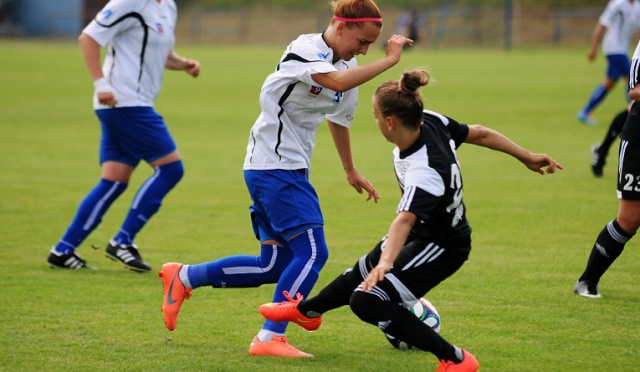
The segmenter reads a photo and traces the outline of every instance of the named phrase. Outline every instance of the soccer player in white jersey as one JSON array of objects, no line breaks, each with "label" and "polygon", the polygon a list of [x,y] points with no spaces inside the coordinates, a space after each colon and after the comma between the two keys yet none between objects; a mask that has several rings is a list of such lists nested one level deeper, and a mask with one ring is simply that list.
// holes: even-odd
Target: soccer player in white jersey
[{"label": "soccer player in white jersey", "polygon": [[298,294],[295,300],[287,293],[288,302],[264,304],[259,311],[269,320],[294,322],[307,330],[315,330],[321,325],[323,313],[348,304],[360,319],[381,329],[386,333],[419,349],[433,353],[441,361],[437,371],[476,371],[480,365],[472,354],[451,344],[408,310],[430,290],[457,271],[468,258],[471,248],[471,231],[463,201],[463,180],[456,150],[463,142],[485,147],[511,155],[531,170],[541,174],[552,173],[563,167],[545,154],[534,154],[516,144],[498,132],[479,125],[466,125],[441,114],[425,110],[420,88],[428,84],[429,74],[423,69],[405,71],[401,80],[387,81],[376,90],[373,100],[373,112],[377,126],[385,139],[396,145],[393,151],[395,175],[402,192],[396,215],[386,235],[369,254],[364,256],[311,299],[305,300]]},{"label": "soccer player in white jersey", "polygon": [[[318,126],[327,120],[348,181],[359,193],[367,192],[367,200],[379,200],[376,190],[355,168],[351,153],[349,131],[355,112],[357,100],[357,87],[398,63],[404,45],[411,45],[411,40],[399,35],[392,36],[387,44],[385,57],[359,67],[354,57],[367,51],[380,35],[382,22],[380,10],[372,0],[340,0],[334,2],[334,17],[324,33],[301,35],[287,47],[274,72],[267,77],[260,92],[261,112],[250,132],[244,166],[244,176],[253,204],[250,209],[255,235],[261,245],[260,256],[233,256],[197,265],[165,264],[160,272],[164,285],[164,302],[162,307],[167,328],[171,331],[175,328],[180,307],[192,289],[205,286],[220,287],[255,287],[268,283],[277,283],[273,301],[284,301],[283,291],[309,293],[328,257],[328,250],[323,229],[324,221],[316,192],[309,180],[310,163]],[[291,357],[312,357],[287,343],[285,332],[288,323],[266,322],[250,345],[249,354]]]},{"label": "soccer player in white jersey", "polygon": [[640,65],[640,41],[632,57],[629,84],[629,96],[632,102],[620,135],[621,141],[619,151],[618,163],[617,196],[620,201],[617,217],[606,224],[599,234],[593,246],[585,269],[574,286],[574,292],[581,296],[600,299],[601,295],[598,289],[598,285],[603,275],[623,251],[626,244],[636,233],[640,225]]},{"label": "soccer player in white jersey", "polygon": [[589,61],[595,61],[598,46],[602,39],[602,51],[607,59],[607,68],[604,82],[596,87],[583,109],[578,112],[578,120],[589,125],[595,125],[596,121],[592,116],[593,110],[603,101],[607,94],[616,84],[618,80],[624,78],[626,83],[629,77],[629,50],[634,33],[640,28],[640,3],[635,0],[611,0],[601,15],[594,29],[587,57]]},{"label": "soccer player in white jersey", "polygon": [[[107,210],[126,188],[133,172],[142,159],[156,170],[139,189],[120,230],[107,244],[106,256],[135,271],[147,272],[152,269],[141,257],[134,242],[135,236],[158,210],[165,196],[183,177],[183,165],[175,143],[162,117],[152,107],[160,91],[165,69],[181,70],[194,77],[200,74],[200,62],[179,56],[174,50],[177,9],[174,0],[110,0],[82,32],[79,41],[84,60],[95,87],[93,105],[102,128],[99,156],[102,171],[100,181],[84,198],[67,230],[58,243],[51,249],[48,259],[49,266],[70,269],[93,268],[75,253],[76,249],[98,225]],[[100,66],[100,48],[108,46],[104,63]]]}]

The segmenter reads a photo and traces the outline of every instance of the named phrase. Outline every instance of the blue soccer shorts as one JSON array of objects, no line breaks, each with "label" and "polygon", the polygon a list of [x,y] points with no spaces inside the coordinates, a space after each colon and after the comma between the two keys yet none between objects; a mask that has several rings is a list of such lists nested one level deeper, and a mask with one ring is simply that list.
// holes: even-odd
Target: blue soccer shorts
[{"label": "blue soccer shorts", "polygon": [[617,80],[621,78],[625,77],[629,75],[630,67],[630,61],[627,55],[623,54],[613,54],[606,56],[608,61],[606,75],[609,79],[610,78]]},{"label": "blue soccer shorts", "polygon": [[95,110],[96,114],[100,120],[102,129],[99,155],[101,164],[107,161],[116,161],[136,167],[140,160],[150,163],[176,151],[177,147],[162,117],[154,111],[153,107],[124,107]]},{"label": "blue soccer shorts", "polygon": [[253,203],[250,208],[253,227],[257,238],[262,241],[271,238],[283,245],[293,236],[309,228],[325,225],[316,191],[309,181],[307,170],[244,170],[245,181]]}]

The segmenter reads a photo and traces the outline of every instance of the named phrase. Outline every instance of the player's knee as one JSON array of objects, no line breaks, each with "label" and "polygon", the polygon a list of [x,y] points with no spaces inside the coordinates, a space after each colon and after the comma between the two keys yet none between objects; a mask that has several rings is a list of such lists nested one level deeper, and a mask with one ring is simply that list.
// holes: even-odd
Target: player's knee
[{"label": "player's knee", "polygon": [[166,180],[167,183],[175,185],[181,180],[185,172],[182,160],[177,161],[172,163],[162,165],[158,167],[160,172],[159,176]]},{"label": "player's knee", "polygon": [[375,325],[377,325],[379,317],[376,313],[377,308],[376,304],[380,300],[374,295],[366,292],[360,291],[354,291],[351,296],[349,304],[352,311],[355,315],[359,317],[362,321]]}]

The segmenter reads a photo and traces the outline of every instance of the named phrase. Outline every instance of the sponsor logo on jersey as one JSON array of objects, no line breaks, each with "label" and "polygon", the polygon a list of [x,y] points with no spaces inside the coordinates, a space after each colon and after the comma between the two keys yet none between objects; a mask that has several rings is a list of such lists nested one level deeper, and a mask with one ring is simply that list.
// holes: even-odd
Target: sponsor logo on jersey
[{"label": "sponsor logo on jersey", "polygon": [[324,60],[326,60],[328,55],[328,52],[327,54],[323,54],[319,52],[318,51],[317,56],[320,58]]},{"label": "sponsor logo on jersey", "polygon": [[353,121],[353,116],[351,115],[347,115],[346,118],[346,120],[350,122]]},{"label": "sponsor logo on jersey", "polygon": [[310,97],[315,98],[320,94],[323,89],[323,87],[318,86],[314,86],[312,85],[308,93],[309,98]]},{"label": "sponsor logo on jersey", "polygon": [[158,33],[162,35],[164,32],[163,27],[161,23],[156,23],[156,26]]}]

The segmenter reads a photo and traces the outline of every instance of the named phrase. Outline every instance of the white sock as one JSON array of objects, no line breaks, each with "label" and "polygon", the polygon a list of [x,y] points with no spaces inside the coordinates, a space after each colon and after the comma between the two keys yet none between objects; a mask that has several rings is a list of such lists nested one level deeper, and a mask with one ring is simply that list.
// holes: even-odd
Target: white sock
[{"label": "white sock", "polygon": [[189,265],[183,265],[180,269],[178,275],[179,278],[183,285],[188,289],[192,288],[188,276],[188,271]]},{"label": "white sock", "polygon": [[[264,342],[272,340],[272,336],[275,335],[279,335],[279,334],[263,329],[261,329],[257,336],[257,337],[260,342]],[[284,336],[283,334],[279,336]]]}]

